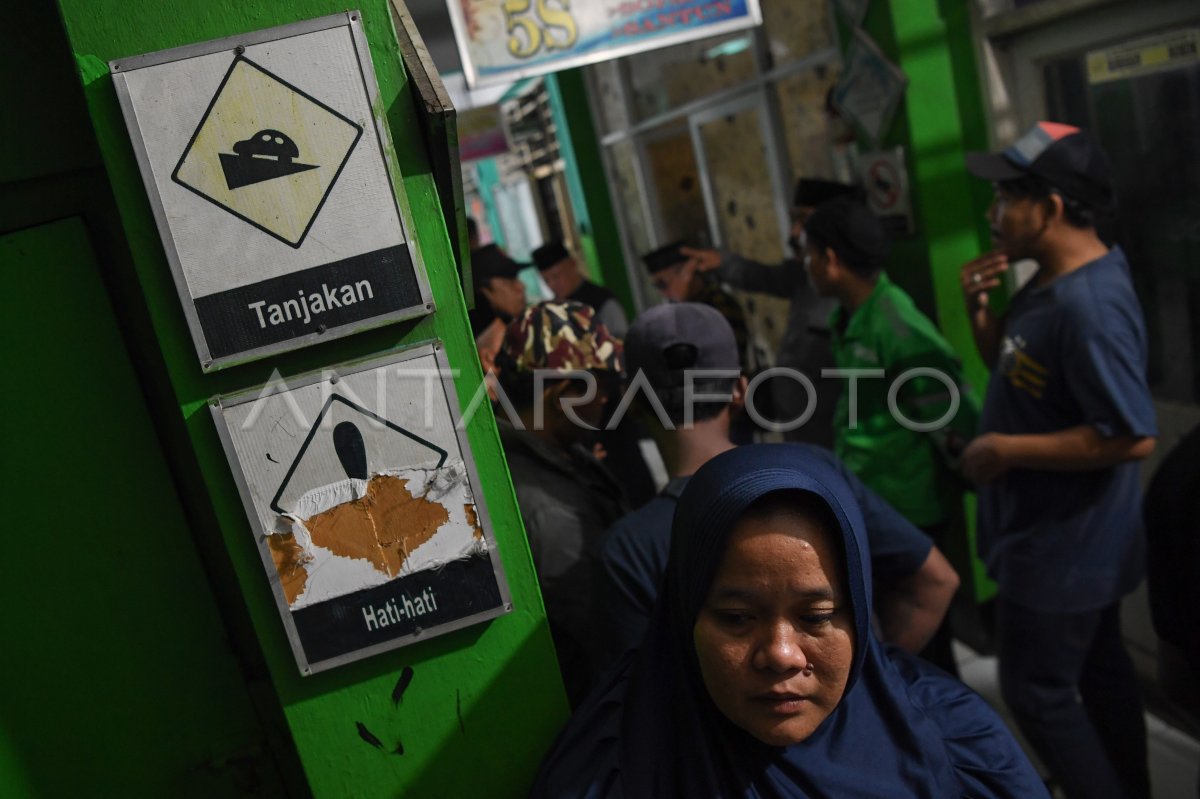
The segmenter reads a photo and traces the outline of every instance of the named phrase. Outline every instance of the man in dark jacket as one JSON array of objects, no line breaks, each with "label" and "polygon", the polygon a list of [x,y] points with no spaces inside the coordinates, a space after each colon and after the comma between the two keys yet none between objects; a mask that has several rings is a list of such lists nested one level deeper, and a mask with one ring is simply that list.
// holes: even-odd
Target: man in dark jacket
[{"label": "man in dark jacket", "polygon": [[[699,272],[715,271],[721,282],[744,291],[759,292],[791,301],[786,324],[775,361],[775,366],[799,371],[811,380],[816,391],[814,412],[803,425],[785,431],[787,439],[812,443],[828,448],[833,446],[833,415],[841,387],[840,380],[821,377],[822,370],[834,366],[830,345],[829,317],[837,303],[819,295],[808,281],[801,261],[805,250],[804,224],[818,205],[843,197],[857,198],[861,191],[852,185],[812,178],[801,178],[796,184],[790,216],[792,223],[788,242],[794,257],[777,265],[762,264],[734,253],[718,250],[683,248],[684,254],[692,258],[692,266]],[[795,380],[778,376],[770,381],[774,420],[785,425],[801,417],[813,401]]]},{"label": "man in dark jacket", "polygon": [[614,294],[606,288],[586,279],[579,262],[566,248],[561,241],[555,240],[546,243],[532,253],[533,261],[558,302],[572,301],[582,303],[595,309],[599,319],[613,336],[623,338],[628,325],[625,313]]},{"label": "man in dark jacket", "polygon": [[602,421],[609,394],[621,370],[621,345],[596,318],[592,308],[581,304],[544,302],[530,307],[509,325],[497,360],[503,390],[519,418],[498,421],[502,441],[538,575],[564,681],[572,704],[577,706],[590,687],[596,643],[591,616],[592,553],[602,532],[628,511],[618,482],[592,453],[591,445]]}]

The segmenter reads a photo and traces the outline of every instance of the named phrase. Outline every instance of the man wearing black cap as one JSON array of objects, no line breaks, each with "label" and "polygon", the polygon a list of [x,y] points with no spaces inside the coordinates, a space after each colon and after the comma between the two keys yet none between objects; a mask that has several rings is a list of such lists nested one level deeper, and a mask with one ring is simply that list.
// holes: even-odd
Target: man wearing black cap
[{"label": "man wearing black cap", "polygon": [[594,308],[598,316],[612,335],[622,339],[628,326],[628,321],[623,309],[611,291],[586,279],[577,260],[566,248],[561,241],[555,240],[546,243],[531,254],[541,276],[554,294],[554,299],[560,302],[570,301],[579,302]]},{"label": "man wearing black cap", "polygon": [[[1108,247],[1096,233],[1096,216],[1114,205],[1106,158],[1090,134],[1065,124],[1041,122],[1001,153],[968,155],[968,170],[995,184],[995,199],[989,213],[996,250],[967,263],[961,270],[961,282],[977,346],[992,370],[980,435],[963,454],[964,469],[980,486],[978,546],[999,589],[997,625],[1001,690],[1020,727],[1069,797],[1145,797],[1150,795],[1145,729],[1135,670],[1121,640],[1119,600],[1143,578],[1144,545],[1140,529],[1139,462],[1155,448],[1156,420],[1147,382],[1147,335],[1122,249]],[[1012,260],[1035,259],[1038,271],[1012,298],[1005,315],[994,314],[987,299]]]},{"label": "man wearing black cap", "polygon": [[[716,270],[720,280],[735,288],[792,300],[774,366],[798,370],[809,378],[816,389],[814,412],[804,424],[787,433],[788,438],[829,447],[833,446],[833,414],[839,391],[837,381],[821,378],[822,369],[832,366],[827,321],[834,305],[818,296],[808,282],[800,262],[804,249],[804,223],[818,205],[842,197],[857,197],[860,190],[848,184],[813,178],[802,178],[797,181],[790,213],[792,225],[788,241],[794,257],[774,267],[718,250],[684,248],[684,253],[692,257],[698,271]],[[791,378],[774,378],[771,382],[774,418],[783,425],[802,416],[811,405],[807,389]]]},{"label": "man wearing black cap", "polygon": [[505,325],[524,310],[526,302],[524,286],[518,276],[523,266],[512,260],[497,244],[488,244],[473,250],[470,255],[475,295],[474,307],[469,314],[473,333],[477,338],[484,333],[494,321],[499,320],[501,325]]},{"label": "man wearing black cap", "polygon": [[[946,339],[900,287],[891,282],[884,270],[889,248],[887,234],[879,220],[863,204],[844,198],[820,205],[806,221],[806,264],[813,287],[823,296],[836,298],[839,305],[830,318],[833,356],[838,368],[859,375],[843,389],[837,403],[834,424],[835,450],[851,471],[914,524],[930,533],[943,548],[962,501],[961,486],[953,471],[966,441],[973,437],[978,423],[979,402],[963,378],[960,363]],[[948,628],[942,629],[925,656],[948,671],[956,672]]]},{"label": "man wearing black cap", "polygon": [[[673,478],[656,498],[611,526],[600,544],[597,563],[595,599],[599,632],[610,660],[639,645],[650,621],[670,550],[671,522],[677,500],[691,475],[709,460],[735,446],[730,437],[731,423],[747,390],[733,331],[716,310],[702,304],[674,303],[653,307],[635,319],[625,341],[626,367],[633,382],[621,405],[638,402]],[[828,450],[796,444],[845,473],[862,506],[867,525],[880,626],[885,640],[914,652],[922,649],[941,621],[959,582],[954,570],[928,538],[850,474]]]}]

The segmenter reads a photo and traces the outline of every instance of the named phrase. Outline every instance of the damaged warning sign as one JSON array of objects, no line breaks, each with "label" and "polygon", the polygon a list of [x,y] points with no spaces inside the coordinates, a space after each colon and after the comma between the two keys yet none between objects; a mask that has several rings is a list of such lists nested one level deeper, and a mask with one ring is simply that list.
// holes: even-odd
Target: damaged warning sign
[{"label": "damaged warning sign", "polygon": [[212,409],[301,671],[308,674],[500,615],[510,607],[507,589],[467,443],[456,422],[457,405],[440,345],[434,344],[350,367],[334,369],[214,400]]},{"label": "damaged warning sign", "polygon": [[111,62],[110,66],[147,190],[203,368],[207,370],[344,335],[375,325],[430,312],[432,301],[418,252],[406,236],[385,122],[378,115],[378,91],[357,12],[343,14],[221,40]]}]

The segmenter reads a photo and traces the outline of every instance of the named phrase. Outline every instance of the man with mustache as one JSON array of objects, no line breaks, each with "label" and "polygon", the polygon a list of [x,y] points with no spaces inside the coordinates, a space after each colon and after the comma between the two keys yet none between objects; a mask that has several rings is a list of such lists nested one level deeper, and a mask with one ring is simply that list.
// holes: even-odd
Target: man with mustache
[{"label": "man with mustache", "polygon": [[[1145,727],[1135,672],[1120,631],[1120,599],[1140,583],[1145,567],[1138,462],[1153,452],[1157,430],[1147,379],[1147,335],[1123,250],[1108,246],[1096,232],[1097,217],[1115,204],[1106,157],[1090,134],[1069,125],[1042,121],[1001,153],[967,155],[968,171],[995,184],[995,199],[989,212],[996,249],[962,266],[961,283],[978,350],[993,369],[979,435],[963,453],[963,471],[979,485],[979,548],[999,589],[997,627],[1001,691],[1025,735],[1069,797],[1150,797]],[[997,314],[988,299],[1012,261],[1032,258],[1039,267],[1030,281],[1013,296],[1005,314]]]}]

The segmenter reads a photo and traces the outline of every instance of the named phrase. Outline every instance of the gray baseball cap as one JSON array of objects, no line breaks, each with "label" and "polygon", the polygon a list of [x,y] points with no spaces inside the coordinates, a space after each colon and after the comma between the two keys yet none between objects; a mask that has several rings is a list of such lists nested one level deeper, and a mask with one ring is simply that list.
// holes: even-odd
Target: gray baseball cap
[{"label": "gray baseball cap", "polygon": [[666,303],[649,309],[637,317],[629,327],[624,342],[627,375],[632,378],[639,370],[643,371],[651,386],[657,390],[681,387],[685,382],[685,371],[724,370],[741,370],[738,347],[733,330],[722,314],[709,305],[694,303]]}]

